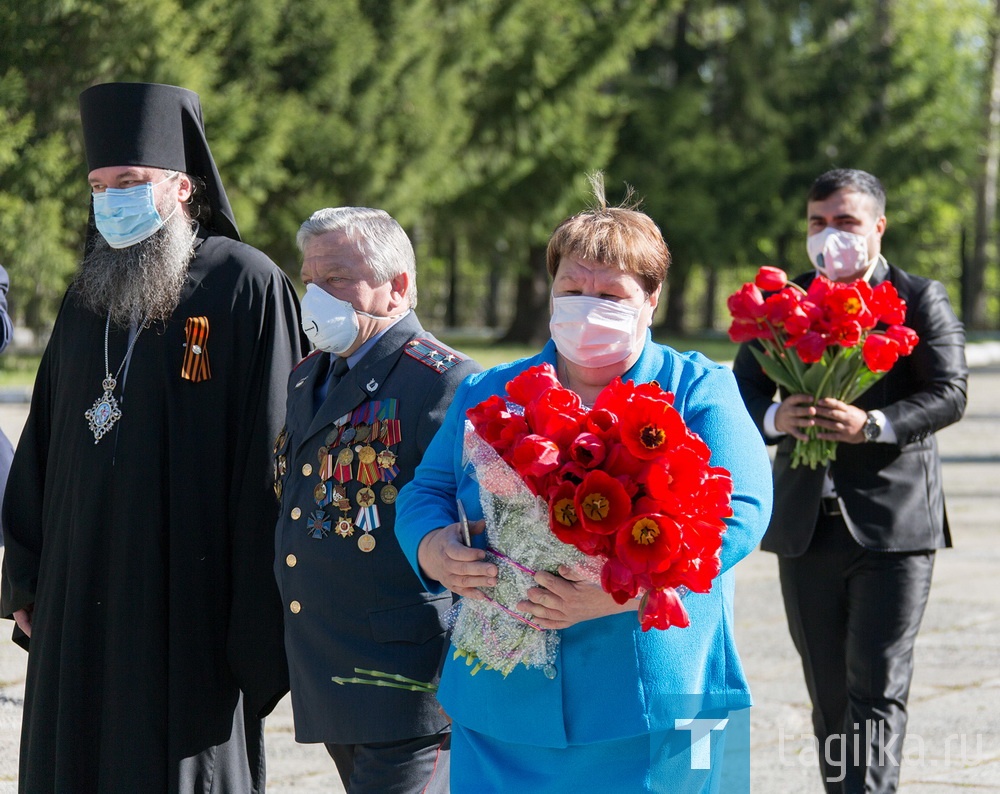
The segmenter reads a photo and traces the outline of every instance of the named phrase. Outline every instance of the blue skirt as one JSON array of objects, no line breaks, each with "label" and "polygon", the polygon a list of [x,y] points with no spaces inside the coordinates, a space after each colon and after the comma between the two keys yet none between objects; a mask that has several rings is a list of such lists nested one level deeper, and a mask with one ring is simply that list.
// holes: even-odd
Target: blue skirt
[{"label": "blue skirt", "polygon": [[[716,794],[723,780],[724,734],[712,736],[709,768],[691,768],[706,765],[692,762],[692,732],[686,729],[583,745],[555,748],[509,743],[452,724],[451,791],[455,794],[500,794],[506,792],[529,792],[533,794],[581,794],[586,791],[607,794],[641,794],[647,792],[661,794]],[[749,791],[748,771],[746,787],[726,788],[727,794]]]}]

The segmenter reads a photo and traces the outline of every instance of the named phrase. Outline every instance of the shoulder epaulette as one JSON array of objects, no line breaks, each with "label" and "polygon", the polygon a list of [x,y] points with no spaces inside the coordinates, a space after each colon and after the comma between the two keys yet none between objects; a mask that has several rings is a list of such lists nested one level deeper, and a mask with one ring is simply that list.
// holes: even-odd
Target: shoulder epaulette
[{"label": "shoulder epaulette", "polygon": [[405,354],[440,373],[446,372],[465,359],[453,351],[441,345],[435,340],[424,338],[416,338],[409,341],[405,348]]},{"label": "shoulder epaulette", "polygon": [[296,371],[299,367],[307,361],[319,354],[322,354],[324,351],[318,349],[314,350],[301,360],[293,367],[292,372]]}]

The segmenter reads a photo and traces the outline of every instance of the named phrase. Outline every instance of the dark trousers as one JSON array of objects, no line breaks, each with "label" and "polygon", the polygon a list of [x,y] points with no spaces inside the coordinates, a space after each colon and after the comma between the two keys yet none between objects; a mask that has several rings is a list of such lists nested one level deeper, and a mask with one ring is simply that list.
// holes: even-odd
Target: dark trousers
[{"label": "dark trousers", "polygon": [[392,742],[361,744],[326,744],[326,749],[335,762],[347,794],[448,794],[450,765],[450,733],[445,733]]},{"label": "dark trousers", "polygon": [[930,588],[934,551],[906,553],[868,551],[856,543],[841,517],[821,515],[811,544],[802,557],[779,559],[779,572],[789,631],[802,661],[807,687],[813,703],[813,722],[826,792],[893,792],[897,788],[907,717],[906,705],[913,668],[913,649]]}]

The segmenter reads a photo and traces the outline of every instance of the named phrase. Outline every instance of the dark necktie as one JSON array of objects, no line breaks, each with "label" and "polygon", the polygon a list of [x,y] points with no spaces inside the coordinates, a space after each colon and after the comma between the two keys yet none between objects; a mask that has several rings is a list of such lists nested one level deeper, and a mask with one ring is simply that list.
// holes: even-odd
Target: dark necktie
[{"label": "dark necktie", "polygon": [[324,363],[329,367],[329,361],[332,356],[333,363],[325,377],[322,372],[318,374],[316,387],[314,393],[314,409],[317,410],[323,403],[329,393],[349,370],[349,367],[346,359],[339,356],[334,356],[331,354]]},{"label": "dark necktie", "polygon": [[342,378],[350,370],[346,359],[336,355],[333,359],[333,364],[330,375],[328,389],[332,389]]}]

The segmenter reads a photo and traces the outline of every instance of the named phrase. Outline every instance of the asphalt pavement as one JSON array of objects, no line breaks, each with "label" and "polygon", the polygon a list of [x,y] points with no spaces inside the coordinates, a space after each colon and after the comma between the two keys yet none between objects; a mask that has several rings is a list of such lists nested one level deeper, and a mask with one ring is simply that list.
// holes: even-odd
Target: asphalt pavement
[{"label": "asphalt pavement", "polygon": [[[911,691],[909,729],[902,755],[901,791],[911,794],[1000,792],[1000,597],[997,585],[1000,566],[1000,346],[970,348],[971,375],[968,411],[962,421],[938,434],[944,463],[946,497],[955,547],[938,553],[932,589],[916,648],[916,668]],[[751,791],[765,793],[822,794],[810,730],[809,705],[799,661],[787,633],[778,582],[776,557],[756,550],[737,567],[736,615],[738,644],[756,701],[751,713]],[[266,723],[268,792],[295,794],[338,794],[344,790],[323,746],[294,743],[290,703],[286,696]],[[18,740],[27,656],[10,641],[9,624],[0,625],[0,793],[16,791]],[[0,402],[0,425],[12,440],[18,438],[26,413],[25,404]]]}]

